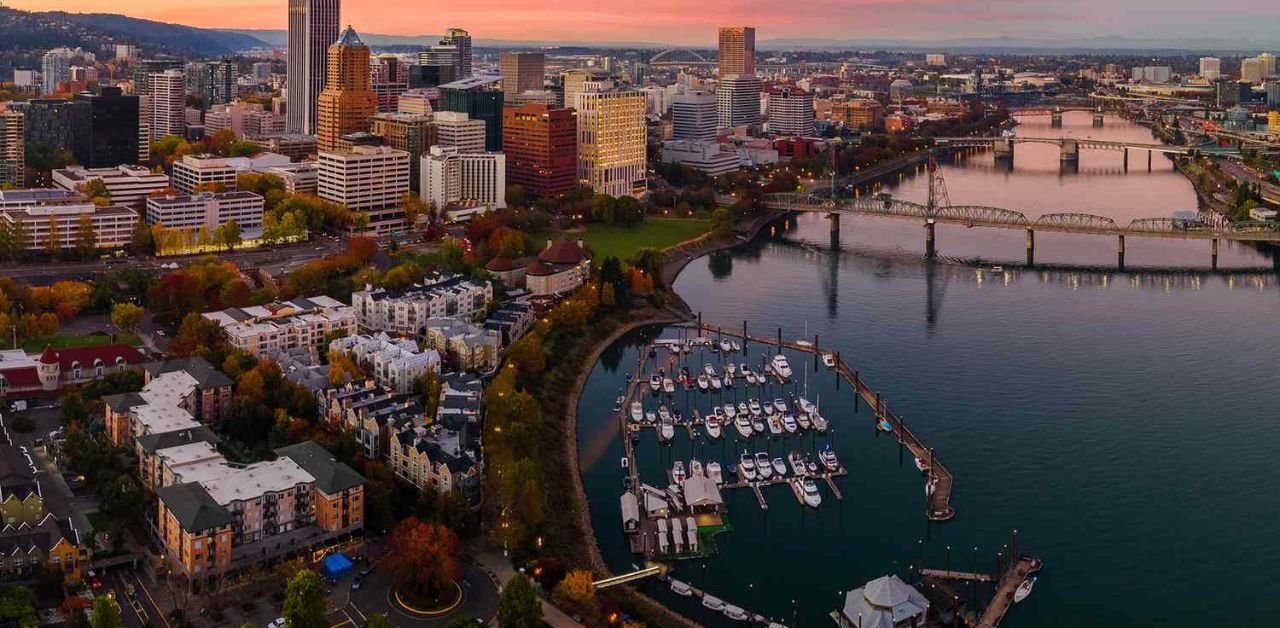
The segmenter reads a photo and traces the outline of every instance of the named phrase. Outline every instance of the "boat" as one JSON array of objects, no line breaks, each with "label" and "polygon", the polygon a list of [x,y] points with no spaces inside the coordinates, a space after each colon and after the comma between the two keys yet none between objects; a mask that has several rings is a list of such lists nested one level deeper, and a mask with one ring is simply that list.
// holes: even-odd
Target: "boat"
[{"label": "boat", "polygon": [[698,388],[703,391],[707,391],[710,385],[709,378],[705,375],[699,375],[696,380]]},{"label": "boat", "polygon": [[807,414],[812,412],[816,409],[813,403],[803,397],[796,397],[796,403],[798,404],[800,411]]},{"label": "boat", "polygon": [[995,273],[1004,273],[1004,268],[1000,265],[994,265],[990,267],[990,272]]},{"label": "boat", "polygon": [[891,423],[886,419],[883,418],[878,421],[877,426],[878,429],[884,432],[893,432],[893,428]]},{"label": "boat", "polygon": [[814,413],[810,418],[814,429],[821,433],[825,433],[828,428],[828,421],[818,413]]},{"label": "boat", "polygon": [[654,411],[646,411],[644,414],[644,418],[647,423],[656,423],[657,419],[656,415]]},{"label": "boat", "polygon": [[711,386],[713,390],[721,390],[723,386],[721,378],[715,377],[711,377],[710,380]]},{"label": "boat", "polygon": [[781,457],[774,457],[771,462],[774,472],[780,477],[786,476],[787,466],[785,460]]},{"label": "boat", "polygon": [[662,384],[664,392],[669,393],[675,393],[675,383],[673,379],[669,378],[664,378]]},{"label": "boat", "polygon": [[776,375],[782,380],[789,379],[792,375],[792,370],[785,355],[781,354],[776,354],[771,361],[771,366]]},{"label": "boat", "polygon": [[650,387],[652,391],[657,392],[661,389],[662,385],[662,378],[658,375],[654,374],[650,379]]},{"label": "boat", "polygon": [[751,372],[750,368],[748,364],[744,362],[738,365],[738,371],[739,375],[745,378]]},{"label": "boat", "polygon": [[828,471],[834,472],[838,470],[840,466],[838,459],[833,449],[829,445],[820,450],[818,454],[819,460]]},{"label": "boat", "polygon": [[674,437],[675,433],[674,424],[669,420],[668,420],[660,424],[659,435],[659,440],[668,444]]},{"label": "boat", "polygon": [[741,351],[741,345],[735,340],[731,340],[730,343],[732,352],[737,352]]},{"label": "boat", "polygon": [[704,363],[703,372],[709,377],[716,377],[716,372],[713,366],[709,363]]},{"label": "boat", "polygon": [[710,595],[704,595],[702,599],[702,605],[705,607],[714,611],[722,611],[725,607],[725,603],[720,599]]},{"label": "boat", "polygon": [[714,461],[707,463],[706,468],[707,476],[718,486],[723,484],[723,478],[722,469],[720,463]]},{"label": "boat", "polygon": [[743,415],[749,414],[749,408],[745,402],[739,402],[736,407],[737,414],[745,414]]},{"label": "boat", "polygon": [[812,478],[805,477],[795,480],[801,485],[802,495],[802,500],[804,504],[813,508],[818,508],[821,503],[821,495],[816,484]]},{"label": "boat", "polygon": [[721,408],[716,408],[718,415],[722,411],[724,415],[731,419],[737,416],[737,412],[735,406],[731,403],[727,403]]},{"label": "boat", "polygon": [[620,412],[625,402],[625,396],[620,395],[616,398],[615,403],[613,410],[615,412]]},{"label": "boat", "polygon": [[744,378],[748,385],[755,385],[759,382],[755,373],[750,371],[744,371]]},{"label": "boat", "polygon": [[733,362],[728,362],[725,367],[727,374],[731,376],[736,376],[737,372],[737,367]]},{"label": "boat", "polygon": [[789,413],[784,413],[781,419],[782,425],[788,434],[793,434],[798,430],[798,425],[795,417]]},{"label": "boat", "polygon": [[670,586],[671,591],[680,596],[689,597],[693,594],[692,588],[687,584],[678,580],[672,579]]},{"label": "boat", "polygon": [[758,399],[753,398],[749,401],[748,406],[749,411],[752,416],[760,416],[762,412],[761,404]]},{"label": "boat", "polygon": [[793,475],[800,477],[808,474],[805,465],[802,454],[798,450],[794,450],[788,454],[788,459]]},{"label": "boat", "polygon": [[749,619],[749,615],[743,608],[730,604],[726,604],[723,609],[724,615],[729,618],[740,621],[745,621]]},{"label": "boat", "polygon": [[734,421],[734,426],[741,438],[746,439],[750,439],[753,435],[753,430],[751,420],[744,416],[738,416]]},{"label": "boat", "polygon": [[772,476],[773,470],[771,462],[767,454],[763,452],[757,452],[755,455],[755,464],[757,472],[762,479],[768,479]]},{"label": "boat", "polygon": [[723,378],[723,383],[724,387],[729,388],[734,387],[734,378],[730,374],[726,373]]},{"label": "boat", "polygon": [[781,435],[784,430],[781,419],[777,413],[768,417],[766,421],[769,430],[772,435],[777,436]]},{"label": "boat", "polygon": [[762,407],[763,413],[770,416],[774,414],[776,410],[773,404],[768,402],[765,402]]},{"label": "boat", "polygon": [[802,413],[794,417],[802,430],[807,430],[812,428],[811,415],[807,413]]},{"label": "boat", "polygon": [[667,524],[667,520],[663,518],[659,518],[657,521],[657,536],[660,553],[667,553],[669,549],[669,541]]},{"label": "boat", "polygon": [[689,467],[689,477],[698,476],[704,476],[704,469],[702,463],[695,459],[691,461]]},{"label": "boat", "polygon": [[644,418],[644,413],[642,404],[638,401],[633,401],[630,406],[630,412],[632,420],[636,422],[641,422]]},{"label": "boat", "polygon": [[780,398],[775,398],[772,404],[776,412],[786,412],[788,408],[785,401]]},{"label": "boat", "polygon": [[675,484],[683,484],[687,476],[683,461],[675,461],[672,470],[672,479]]},{"label": "boat", "polygon": [[658,415],[659,419],[664,422],[672,420],[672,416],[670,411],[666,405],[659,405]]},{"label": "boat", "polygon": [[626,457],[622,457],[620,460],[621,468],[625,470],[630,468],[629,467],[629,459]]},{"label": "boat", "polygon": [[919,457],[914,458],[915,465],[918,470],[923,473],[929,471],[930,467],[928,461],[924,459]]},{"label": "boat", "polygon": [[806,469],[809,475],[813,475],[818,473],[819,469],[818,465],[810,458],[806,455],[804,460]]},{"label": "boat", "polygon": [[938,480],[936,477],[932,477],[925,485],[925,494],[930,497],[935,491]]},{"label": "boat", "polygon": [[756,479],[756,472],[754,460],[750,454],[744,451],[740,459],[739,469],[739,473],[744,480],[751,481]]},{"label": "boat", "polygon": [[831,352],[827,352],[822,355],[822,359],[825,366],[829,368],[835,368],[837,364],[835,355]]},{"label": "boat", "polygon": [[1015,591],[1013,599],[1015,603],[1025,600],[1031,593],[1036,581],[1036,577],[1031,577],[1022,582]]},{"label": "boat", "polygon": [[705,426],[708,436],[713,439],[719,439],[722,435],[722,429],[719,417],[712,415],[705,418]]},{"label": "boat", "polygon": [[729,352],[733,350],[731,342],[727,339],[722,339],[719,343],[720,349],[725,352]]},{"label": "boat", "polygon": [[751,422],[752,429],[754,433],[758,435],[764,433],[765,429],[765,424],[761,419],[757,418],[753,418]]}]

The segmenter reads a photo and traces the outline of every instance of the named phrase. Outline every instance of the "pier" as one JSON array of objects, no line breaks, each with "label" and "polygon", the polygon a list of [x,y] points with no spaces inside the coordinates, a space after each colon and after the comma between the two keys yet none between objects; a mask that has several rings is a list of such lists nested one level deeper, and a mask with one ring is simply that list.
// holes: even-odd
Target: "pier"
[{"label": "pier", "polygon": [[978,620],[977,628],[996,628],[1014,603],[1013,597],[1016,590],[1022,582],[1042,568],[1042,561],[1035,557],[1023,556],[1009,569],[1000,578],[994,598]]}]

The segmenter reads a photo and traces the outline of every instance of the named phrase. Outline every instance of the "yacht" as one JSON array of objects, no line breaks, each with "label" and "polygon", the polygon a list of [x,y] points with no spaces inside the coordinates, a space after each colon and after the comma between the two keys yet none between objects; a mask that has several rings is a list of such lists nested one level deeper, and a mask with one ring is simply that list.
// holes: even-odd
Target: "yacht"
[{"label": "yacht", "polygon": [[694,459],[690,461],[689,470],[689,477],[698,476],[704,476],[704,468],[702,464],[699,460]]},{"label": "yacht", "polygon": [[816,475],[819,471],[819,467],[807,454],[804,458],[805,468],[809,475]]},{"label": "yacht", "polygon": [[798,450],[794,450],[788,454],[788,459],[793,475],[800,477],[808,474],[805,465],[802,454]]},{"label": "yacht", "polygon": [[754,433],[758,435],[764,433],[765,429],[765,423],[759,418],[753,418],[751,422],[752,429]]},{"label": "yacht", "polygon": [[837,457],[833,449],[828,445],[819,451],[818,457],[823,466],[830,472],[834,472],[838,470],[840,465]]},{"label": "yacht", "polygon": [[664,442],[669,443],[674,437],[675,433],[674,424],[669,419],[666,421],[661,423],[659,431],[659,439]]},{"label": "yacht", "polygon": [[662,385],[662,378],[658,375],[654,374],[650,379],[650,387],[652,391],[657,392],[661,389]]},{"label": "yacht", "polygon": [[758,382],[757,375],[753,372],[748,370],[744,372],[744,378],[748,385],[756,385]]},{"label": "yacht", "polygon": [[683,484],[687,476],[683,461],[675,461],[672,470],[672,479],[675,484]]},{"label": "yacht", "polygon": [[[721,408],[715,408],[719,411],[722,411],[724,415],[731,419],[735,417],[737,413],[735,406],[731,403],[727,403]],[[721,412],[717,412],[718,415]]]},{"label": "yacht", "polygon": [[807,430],[812,428],[811,415],[806,413],[802,413],[794,417],[802,430]]},{"label": "yacht", "polygon": [[786,402],[781,398],[775,398],[772,404],[776,412],[786,412],[788,409]]},{"label": "yacht", "polygon": [[789,413],[784,413],[781,420],[783,427],[788,434],[793,434],[798,430],[798,425],[795,417]]},{"label": "yacht", "polygon": [[666,422],[671,421],[672,417],[670,411],[666,405],[659,405],[658,416],[661,422]]},{"label": "yacht", "polygon": [[713,415],[707,417],[705,421],[705,428],[708,436],[713,439],[719,439],[722,435],[722,429],[719,417]]},{"label": "yacht", "polygon": [[622,409],[626,397],[621,395],[616,398],[615,403],[613,410],[615,412],[620,412]]},{"label": "yacht", "polygon": [[690,585],[678,580],[672,579],[670,586],[671,591],[678,595],[685,597],[691,597],[693,593]]},{"label": "yacht", "polygon": [[766,401],[763,405],[762,410],[765,415],[771,416],[777,411],[773,404]]},{"label": "yacht", "polygon": [[723,612],[725,616],[731,619],[739,621],[745,621],[749,619],[749,615],[743,608],[730,604],[728,604],[723,607]]},{"label": "yacht", "polygon": [[792,375],[792,370],[785,355],[781,354],[776,354],[772,360],[771,365],[776,375],[782,380],[789,379]]},{"label": "yacht", "polygon": [[733,362],[729,362],[725,365],[726,373],[731,376],[736,376],[737,372],[737,367]]},{"label": "yacht", "polygon": [[730,343],[731,349],[733,352],[737,352],[741,351],[741,345],[735,340],[731,340]]},{"label": "yacht", "polygon": [[718,486],[723,485],[723,478],[722,469],[720,463],[715,461],[707,463],[706,467],[706,471],[708,478],[712,480]]},{"label": "yacht", "polygon": [[766,420],[767,426],[770,432],[774,436],[780,436],[784,430],[781,419],[778,414],[770,415]]},{"label": "yacht", "polygon": [[822,359],[825,366],[829,368],[835,368],[837,364],[835,355],[829,352],[823,353]]},{"label": "yacht", "polygon": [[935,492],[938,479],[935,477],[931,477],[925,486],[925,492],[926,496],[930,496]]},{"label": "yacht", "polygon": [[709,378],[705,375],[699,375],[697,378],[697,385],[699,389],[703,391],[707,391],[710,385]]},{"label": "yacht", "polygon": [[731,342],[727,339],[722,339],[719,343],[720,349],[724,352],[729,352],[733,350]]},{"label": "yacht", "polygon": [[1025,600],[1031,593],[1036,581],[1034,576],[1023,581],[1016,590],[1013,598],[1015,603]]},{"label": "yacht", "polygon": [[751,371],[748,364],[744,362],[738,365],[738,371],[740,375],[745,378]]},{"label": "yacht", "polygon": [[748,406],[751,416],[760,416],[762,412],[761,404],[758,399],[753,398],[749,401]]},{"label": "yacht", "polygon": [[752,481],[756,479],[755,461],[750,454],[744,451],[740,459],[739,472],[743,479],[748,481]]},{"label": "yacht", "polygon": [[738,414],[742,414],[746,415],[749,414],[749,408],[745,402],[739,402],[736,408]]},{"label": "yacht", "polygon": [[647,423],[657,423],[657,418],[655,412],[651,411],[646,411],[644,414],[644,418]]},{"label": "yacht", "polygon": [[725,603],[720,599],[710,595],[704,595],[702,599],[702,605],[705,607],[714,611],[722,611],[725,607]]},{"label": "yacht", "polygon": [[730,374],[726,373],[723,378],[723,384],[725,388],[732,388],[734,385],[734,379]]},{"label": "yacht", "polygon": [[800,484],[804,504],[813,508],[818,508],[821,503],[821,495],[816,484],[812,478],[805,477],[793,481]]},{"label": "yacht", "polygon": [[928,461],[924,459],[919,457],[914,458],[915,465],[920,472],[924,473],[930,471],[930,466]]},{"label": "yacht", "polygon": [[828,428],[828,421],[818,413],[814,413],[811,417],[811,421],[814,429],[821,433],[825,433]]},{"label": "yacht", "polygon": [[713,390],[721,390],[723,386],[722,380],[718,377],[711,377],[710,380],[711,386]]},{"label": "yacht", "polygon": [[716,374],[715,368],[709,363],[705,363],[703,369],[704,373],[709,377],[714,378]]},{"label": "yacht", "polygon": [[662,383],[663,391],[670,394],[675,392],[675,384],[674,380],[668,377],[669,378],[664,378]]},{"label": "yacht", "polygon": [[630,405],[630,414],[633,421],[640,422],[644,419],[644,413],[642,404],[638,401],[633,401]]},{"label": "yacht", "polygon": [[757,473],[759,474],[762,480],[767,480],[772,476],[773,470],[771,462],[767,454],[763,452],[757,452],[755,455],[755,464]]},{"label": "yacht", "polygon": [[783,477],[786,475],[787,465],[782,457],[774,457],[771,462],[774,471],[779,477]]},{"label": "yacht", "polygon": [[753,431],[751,422],[747,417],[739,415],[734,421],[734,426],[742,439],[750,439],[753,435]]},{"label": "yacht", "polygon": [[796,397],[796,403],[798,404],[800,411],[807,414],[812,413],[815,409],[815,405],[804,397]]}]

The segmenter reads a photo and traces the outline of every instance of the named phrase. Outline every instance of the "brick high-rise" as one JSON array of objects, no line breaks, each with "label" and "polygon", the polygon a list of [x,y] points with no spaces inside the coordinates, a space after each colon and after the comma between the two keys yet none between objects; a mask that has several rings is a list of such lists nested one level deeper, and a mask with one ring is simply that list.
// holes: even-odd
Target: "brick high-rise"
[{"label": "brick high-rise", "polygon": [[528,104],[518,107],[507,107],[504,112],[503,135],[503,149],[507,157],[506,166],[507,184],[520,185],[530,195],[540,197],[555,197],[571,191],[577,186],[577,118],[574,109],[550,107],[544,104]]},{"label": "brick high-rise", "polygon": [[719,32],[719,72],[720,76],[735,75],[743,75],[750,76],[755,74],[755,27],[720,27]]},{"label": "brick high-rise", "polygon": [[336,151],[340,137],[350,133],[369,131],[370,118],[377,113],[377,100],[371,84],[369,48],[362,42],[353,28],[348,27],[336,43],[329,47],[327,61],[327,78],[324,91],[320,93],[317,111],[317,146],[320,151]]}]

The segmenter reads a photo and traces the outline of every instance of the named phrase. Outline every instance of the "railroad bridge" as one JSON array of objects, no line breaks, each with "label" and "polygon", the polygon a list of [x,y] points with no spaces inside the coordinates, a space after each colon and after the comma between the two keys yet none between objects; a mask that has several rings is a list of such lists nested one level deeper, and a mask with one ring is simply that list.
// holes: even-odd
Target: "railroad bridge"
[{"label": "railroad bridge", "polygon": [[1101,150],[1122,152],[1125,171],[1129,169],[1129,155],[1131,150],[1146,151],[1148,171],[1152,168],[1152,157],[1155,153],[1178,155],[1238,155],[1240,150],[1213,146],[1201,147],[1177,146],[1164,144],[1114,141],[1085,138],[1057,137],[1036,137],[1009,135],[998,137],[942,137],[934,138],[937,147],[960,148],[990,148],[994,153],[996,159],[1012,162],[1017,144],[1049,144],[1059,146],[1062,162],[1078,163],[1080,150]]}]

